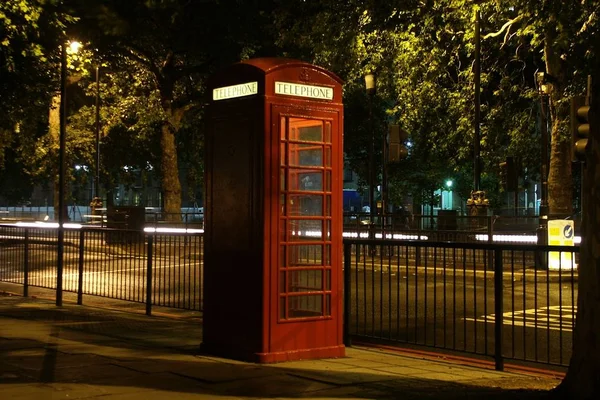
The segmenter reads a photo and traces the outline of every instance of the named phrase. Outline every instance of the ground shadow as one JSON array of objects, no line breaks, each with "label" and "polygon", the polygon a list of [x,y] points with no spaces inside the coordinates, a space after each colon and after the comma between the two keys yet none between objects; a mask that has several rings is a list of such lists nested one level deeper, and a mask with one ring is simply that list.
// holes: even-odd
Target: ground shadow
[{"label": "ground shadow", "polygon": [[[197,354],[201,329],[196,321],[175,320],[73,306],[55,308],[50,304],[29,299],[6,301],[0,296],[0,387],[3,393],[10,394],[16,391],[28,391],[33,394],[59,390],[63,394],[88,390],[106,396],[148,390],[165,392],[165,395],[179,393],[210,395],[215,398],[230,396],[256,398],[333,398],[378,399],[550,399],[552,393],[542,388],[522,390],[524,383],[516,379],[481,380],[454,382],[450,379],[436,379],[434,375],[417,376],[381,369],[357,368],[351,358],[330,360],[325,363],[299,362],[270,365],[250,364],[216,358]],[[525,385],[531,388],[531,381]]]}]

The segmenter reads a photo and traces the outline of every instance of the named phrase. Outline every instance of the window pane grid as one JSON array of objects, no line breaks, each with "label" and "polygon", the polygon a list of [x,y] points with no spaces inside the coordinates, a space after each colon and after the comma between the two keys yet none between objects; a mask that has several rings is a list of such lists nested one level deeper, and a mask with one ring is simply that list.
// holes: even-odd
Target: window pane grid
[{"label": "window pane grid", "polygon": [[331,122],[327,121],[293,117],[285,117],[280,120],[280,204],[279,237],[280,241],[279,284],[280,307],[279,316],[281,320],[290,320],[327,317],[331,315],[331,211],[332,167]]}]

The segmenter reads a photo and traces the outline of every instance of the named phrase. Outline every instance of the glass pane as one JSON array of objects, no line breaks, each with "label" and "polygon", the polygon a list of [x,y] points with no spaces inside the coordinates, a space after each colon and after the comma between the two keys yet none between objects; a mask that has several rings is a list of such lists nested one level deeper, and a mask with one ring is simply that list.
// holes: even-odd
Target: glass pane
[{"label": "glass pane", "polygon": [[322,256],[323,246],[319,244],[320,245],[287,245],[287,267],[295,267],[308,266],[323,265],[322,260]]},{"label": "glass pane", "polygon": [[294,296],[288,298],[288,318],[301,318],[323,316],[323,299],[322,295],[306,295],[304,296]]},{"label": "glass pane", "polygon": [[279,267],[281,268],[285,268],[287,266],[286,259],[286,246],[280,246],[280,263]]},{"label": "glass pane", "polygon": [[325,147],[324,152],[325,150],[325,161],[324,166],[329,167],[331,167],[332,163],[331,158],[331,147]]},{"label": "glass pane", "polygon": [[331,266],[331,245],[325,245],[324,248],[323,261],[323,265],[327,266]]},{"label": "glass pane", "polygon": [[329,192],[331,192],[332,173],[331,170],[326,170],[325,173],[325,186],[324,191]]},{"label": "glass pane", "polygon": [[289,272],[289,278],[287,290],[289,292],[300,292],[323,291],[322,270],[296,270]]},{"label": "glass pane", "polygon": [[325,294],[326,303],[324,316],[330,316],[331,314],[331,295],[327,294],[326,296]]},{"label": "glass pane", "polygon": [[325,198],[325,216],[331,216],[331,195],[326,195]]},{"label": "glass pane", "polygon": [[284,191],[287,190],[286,183],[286,170],[285,168],[281,168],[280,171],[280,191]]},{"label": "glass pane", "polygon": [[322,146],[316,146],[312,144],[301,144],[293,143],[288,145],[289,153],[289,161],[290,165],[297,166],[323,166],[323,150]]},{"label": "glass pane", "polygon": [[299,127],[299,140],[303,141],[322,142],[323,140],[323,129],[321,121],[313,121],[307,120],[306,125],[308,126]]},{"label": "glass pane", "polygon": [[325,226],[325,233],[324,240],[330,241],[331,239],[331,220],[326,220],[325,222],[324,220]]},{"label": "glass pane", "polygon": [[323,195],[312,195],[289,195],[290,203],[294,205],[294,207],[290,207],[289,213],[286,215],[291,216],[322,216],[323,212]]},{"label": "glass pane", "polygon": [[331,269],[327,269],[324,271],[325,275],[325,281],[324,290],[331,290]]},{"label": "glass pane", "polygon": [[286,162],[286,154],[287,156],[286,149],[286,145],[283,141],[280,145],[280,156],[279,154],[280,160],[280,165],[287,165]]},{"label": "glass pane", "polygon": [[285,242],[287,238],[286,236],[287,231],[286,230],[286,220],[280,220],[279,232],[280,240],[281,242]]},{"label": "glass pane", "polygon": [[324,140],[322,140],[326,143],[331,143],[331,122],[327,122],[324,122]]},{"label": "glass pane", "polygon": [[280,210],[281,214],[279,215],[286,215],[286,195],[284,194],[280,194]]},{"label": "glass pane", "polygon": [[[285,140],[286,138],[286,119],[285,117],[281,117],[280,120],[280,136],[282,140]],[[284,154],[286,153],[281,153]]]},{"label": "glass pane", "polygon": [[300,118],[289,118],[290,130],[290,135],[289,139],[292,140],[306,141],[319,142],[323,142],[323,122],[319,120],[315,120]]},{"label": "glass pane", "polygon": [[321,171],[301,170],[294,170],[290,169],[289,184],[288,190],[316,191],[322,191],[323,184],[322,182],[323,176]]},{"label": "glass pane", "polygon": [[280,297],[280,305],[279,309],[280,319],[285,319],[286,317],[285,312],[286,314],[286,298],[284,297]]},{"label": "glass pane", "polygon": [[313,241],[318,241],[322,239],[322,220],[309,220],[289,219],[288,222],[287,240],[290,242]]},{"label": "glass pane", "polygon": [[279,293],[285,293],[286,291],[286,275],[285,271],[281,271],[279,275],[280,276],[279,283]]},{"label": "glass pane", "polygon": [[[317,148],[312,147],[312,148],[303,149],[299,149],[299,166],[323,166],[323,150],[321,147]],[[301,145],[303,148],[309,145]]]}]

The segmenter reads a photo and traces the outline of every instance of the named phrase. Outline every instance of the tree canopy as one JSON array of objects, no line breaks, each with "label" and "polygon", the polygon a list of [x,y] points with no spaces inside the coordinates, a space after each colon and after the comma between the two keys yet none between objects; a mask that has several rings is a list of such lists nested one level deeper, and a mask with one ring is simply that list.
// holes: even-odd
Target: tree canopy
[{"label": "tree canopy", "polygon": [[[549,182],[556,213],[571,213],[570,164],[567,159],[567,100],[570,94],[582,92],[590,61],[596,52],[592,39],[597,29],[597,1],[584,1],[565,8],[561,1],[534,2],[522,0],[473,1],[459,0],[373,2],[365,0],[348,1],[186,2],[172,0],[152,1],[20,1],[12,0],[2,5],[5,36],[2,55],[4,76],[15,75],[3,80],[2,102],[9,109],[2,122],[5,135],[18,123],[23,124],[32,104],[48,107],[49,93],[43,79],[55,86],[58,42],[72,36],[83,42],[88,51],[86,69],[102,65],[102,99],[103,139],[110,150],[110,133],[125,129],[136,132],[128,143],[139,138],[136,154],[147,160],[134,163],[138,168],[152,168],[161,178],[167,209],[176,213],[181,195],[178,157],[201,159],[202,140],[196,135],[178,134],[182,126],[201,133],[205,79],[218,69],[243,58],[265,55],[295,57],[324,66],[338,74],[345,82],[346,115],[345,150],[349,166],[365,177],[366,143],[370,129],[375,129],[378,144],[390,123],[398,123],[410,134],[411,150],[407,162],[390,168],[391,193],[418,195],[442,184],[450,175],[466,183],[473,172],[473,112],[475,10],[481,12],[481,153],[484,189],[493,197],[498,191],[498,164],[510,155],[519,161],[524,184],[540,178],[540,104],[535,72],[546,71],[556,79],[550,101],[552,157]],[[93,132],[93,110],[88,99],[72,111],[69,122],[82,143],[81,161],[90,161]],[[362,81],[365,72],[377,73],[376,127],[366,124],[367,100]],[[33,103],[24,95],[13,102],[10,87],[24,89],[36,99]],[[105,182],[126,165],[110,167],[103,162]],[[93,83],[93,73],[86,73],[78,83],[82,88]],[[197,147],[184,146],[182,141],[194,138]],[[467,197],[470,189],[465,185],[460,194]],[[192,169],[198,178],[201,167]]]}]

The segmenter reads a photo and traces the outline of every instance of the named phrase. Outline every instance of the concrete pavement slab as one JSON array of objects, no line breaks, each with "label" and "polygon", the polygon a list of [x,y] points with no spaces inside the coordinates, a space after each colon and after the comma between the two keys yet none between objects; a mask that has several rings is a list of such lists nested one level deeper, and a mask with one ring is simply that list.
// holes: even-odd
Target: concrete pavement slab
[{"label": "concrete pavement slab", "polygon": [[487,397],[500,399],[507,395],[525,399],[536,398],[559,382],[555,379],[537,378],[509,372],[499,372],[450,362],[363,348],[348,348],[346,358],[298,361],[271,365],[252,364],[196,354],[201,338],[201,327],[198,320],[172,319],[68,305],[58,308],[51,303],[33,299],[5,300],[0,296],[0,398],[32,399],[87,398],[146,400],[157,399],[251,399],[258,398],[369,399],[476,398]]},{"label": "concrete pavement slab", "polygon": [[[9,338],[4,337],[0,339],[0,351],[5,350],[28,349],[42,348],[46,345],[34,340],[29,339]],[[4,326],[3,328],[3,334],[4,332]]]},{"label": "concrete pavement slab", "polygon": [[379,370],[357,367],[348,369],[345,369],[341,371],[314,370],[290,369],[286,371],[286,373],[292,375],[333,385],[340,385],[361,384],[365,382],[386,380],[387,379],[395,379],[399,376],[384,370]]},{"label": "concrete pavement slab", "polygon": [[223,394],[231,396],[247,397],[268,398],[283,396],[296,396],[300,394],[313,392],[334,387],[333,385],[289,374],[272,374],[249,380],[235,380],[210,386],[211,391],[215,394],[219,395]]},{"label": "concrete pavement slab", "polygon": [[384,390],[380,390],[363,386],[339,386],[320,390],[300,393],[292,397],[275,397],[274,400],[287,400],[301,398],[316,400],[323,400],[334,399],[339,400],[370,399],[375,399],[379,400],[388,399],[398,399],[402,397],[391,397],[388,391]]},{"label": "concrete pavement slab", "polygon": [[34,384],[2,385],[2,396],[8,399],[27,400],[42,400],[49,399],[53,400],[60,399],[72,399],[113,398],[114,395],[123,394],[134,394],[141,399],[143,394],[153,393],[150,389],[141,389],[136,387],[110,386],[93,385],[77,383]]},{"label": "concrete pavement slab", "polygon": [[167,372],[198,381],[212,384],[217,383],[230,382],[234,380],[249,380],[279,374],[276,371],[259,365],[251,364],[230,364],[225,361],[216,362],[190,356],[188,360],[144,360],[118,361],[117,364],[126,368],[147,373],[154,373]]},{"label": "concrete pavement slab", "polygon": [[[12,366],[39,371],[43,366],[44,361],[48,358],[49,354],[48,348],[40,349],[12,350],[2,352],[3,357],[2,362]],[[90,365],[101,364],[107,364],[111,361],[106,358],[91,354],[81,354],[73,355],[60,352],[56,352],[53,356],[54,362],[62,368],[71,367],[86,367]]]},{"label": "concrete pavement slab", "polygon": [[163,391],[171,391],[175,393],[204,393],[209,391],[209,385],[201,381],[169,372],[147,373],[140,373],[135,371],[132,373],[126,373],[116,376],[94,380],[93,384],[114,387],[133,387],[141,389],[145,389]]},{"label": "concrete pavement slab", "polygon": [[115,394],[110,396],[110,400],[163,400],[167,399],[188,400],[247,400],[258,399],[258,397],[242,397],[201,393],[173,393],[166,391],[154,391],[152,392],[131,393]]}]

